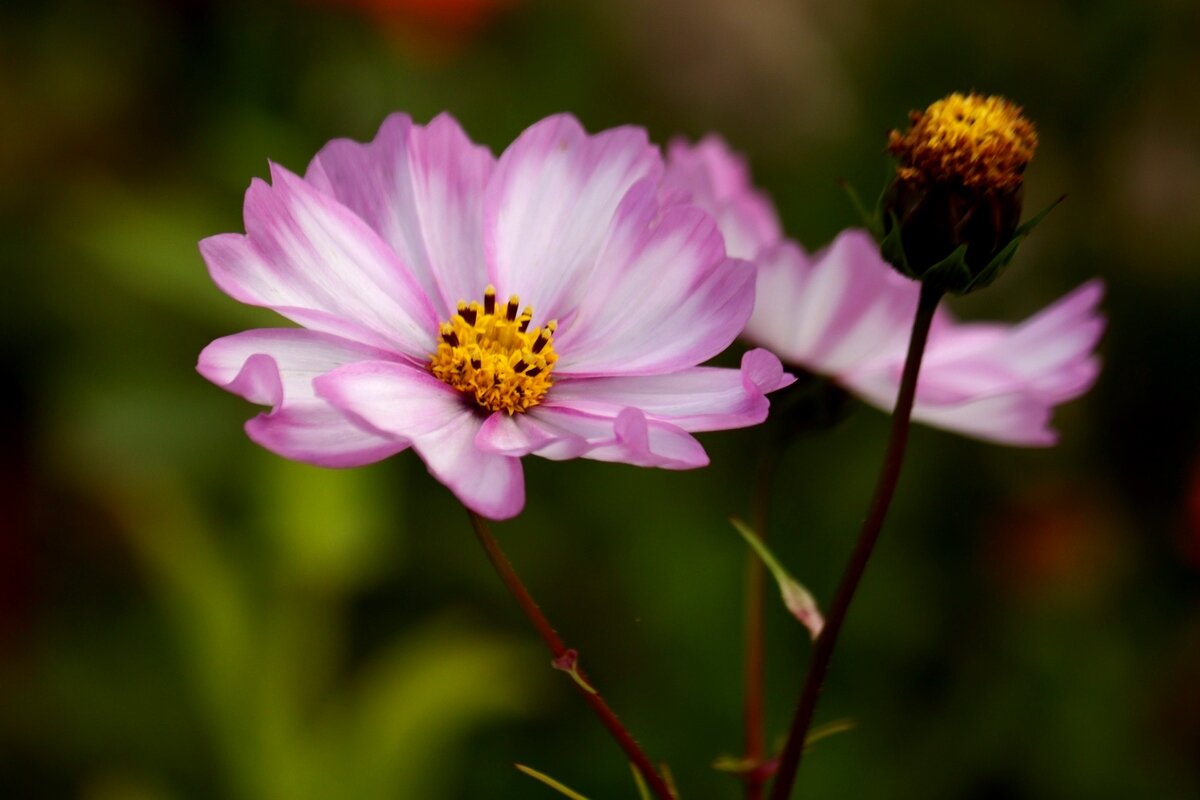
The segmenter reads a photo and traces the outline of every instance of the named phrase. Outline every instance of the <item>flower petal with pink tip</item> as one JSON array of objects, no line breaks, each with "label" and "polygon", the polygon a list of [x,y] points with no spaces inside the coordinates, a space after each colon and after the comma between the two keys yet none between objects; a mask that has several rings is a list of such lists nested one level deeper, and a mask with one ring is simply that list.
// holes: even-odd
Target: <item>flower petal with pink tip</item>
[{"label": "flower petal with pink tip", "polygon": [[501,156],[485,200],[485,235],[492,277],[502,297],[516,292],[524,304],[532,306],[542,320],[556,319],[565,323],[587,292],[611,220],[629,189],[642,178],[660,179],[662,160],[643,130],[626,126],[590,136],[571,115],[556,115],[530,126]]},{"label": "flower petal with pink tip", "polygon": [[682,428],[660,420],[649,420],[639,408],[625,407],[613,416],[591,414],[569,407],[542,406],[526,414],[510,418],[495,414],[482,425],[476,441],[482,450],[516,456],[534,454],[554,460],[562,460],[580,457],[605,461],[618,461],[639,466],[673,469],[689,469],[707,465],[708,457],[699,443]]},{"label": "flower petal with pink tip", "polygon": [[770,342],[769,348],[785,362],[802,365],[821,374],[836,375],[881,354],[880,347],[904,352],[917,301],[918,285],[889,270],[879,271],[877,247],[865,231],[849,230],[840,234],[828,248],[810,257],[792,243],[782,243],[762,256],[759,266],[756,306],[744,333],[745,338],[760,343]]},{"label": "flower petal with pink tip", "polygon": [[438,320],[434,310],[410,272],[394,253],[362,220],[331,197],[320,192],[283,168],[272,165],[273,186],[256,179],[247,191],[245,203],[246,235],[224,234],[203,240],[199,245],[214,280],[227,294],[245,303],[269,307],[304,326],[394,350],[407,355],[421,357],[432,348]]},{"label": "flower petal with pink tip", "polygon": [[368,358],[388,358],[388,353],[325,334],[301,329],[263,329],[243,332],[214,341],[200,353],[197,369],[205,378],[257,404],[273,406],[273,410],[249,420],[246,431],[255,442],[284,457],[325,467],[349,467],[372,463],[406,449],[407,442],[364,429],[314,394],[312,378],[344,365]]},{"label": "flower petal with pink tip", "polygon": [[[1092,353],[1105,325],[1097,310],[1104,288],[1098,280],[1083,285],[1024,322],[1014,326],[957,323],[945,312],[931,333],[919,380],[913,417],[928,424],[1003,443],[1026,446],[1048,446],[1058,439],[1049,426],[1052,407],[1087,391],[1099,374],[1099,359]],[[876,405],[885,408],[894,405],[903,364],[903,353],[895,352],[840,377],[842,383]]]},{"label": "flower petal with pink tip", "polygon": [[734,258],[752,259],[765,247],[782,239],[782,229],[773,206],[767,196],[754,187],[745,159],[731,150],[720,137],[709,135],[694,146],[681,139],[672,141],[668,150],[669,168],[662,181],[665,189],[685,191],[694,203],[710,211],[714,216],[725,238],[727,253]]},{"label": "flower petal with pink tip", "polygon": [[317,378],[314,383],[317,395],[367,428],[410,441],[432,474],[453,491],[463,503],[476,512],[494,519],[508,518],[519,512],[524,502],[524,482],[519,459],[480,450],[473,443],[484,418],[462,395],[424,371],[390,361],[364,361],[340,368]]},{"label": "flower petal with pink tip", "polygon": [[414,125],[406,114],[393,114],[386,119],[372,143],[363,144],[343,138],[328,143],[314,158],[306,174],[306,181],[336,198],[370,225],[410,268],[442,319],[455,308],[457,300],[475,298],[489,281],[483,245],[483,195],[496,161],[488,148],[473,144],[455,120],[444,113],[425,126]]},{"label": "flower petal with pink tip", "polygon": [[556,388],[554,405],[602,416],[615,416],[625,408],[639,408],[648,418],[668,422],[688,431],[717,430],[762,422],[767,416],[769,404],[765,395],[793,383],[794,378],[784,372],[778,358],[763,348],[744,353],[741,370],[705,367],[696,367],[665,375],[603,377],[565,380]]},{"label": "flower petal with pink tip", "polygon": [[656,185],[644,180],[631,189],[616,212],[612,228],[598,258],[598,269],[576,315],[560,329],[558,337],[562,353],[557,370],[560,375],[649,374],[674,371],[707,360],[729,347],[749,317],[754,303],[754,271],[750,264],[726,258],[723,240],[711,217],[689,204],[661,208]]}]

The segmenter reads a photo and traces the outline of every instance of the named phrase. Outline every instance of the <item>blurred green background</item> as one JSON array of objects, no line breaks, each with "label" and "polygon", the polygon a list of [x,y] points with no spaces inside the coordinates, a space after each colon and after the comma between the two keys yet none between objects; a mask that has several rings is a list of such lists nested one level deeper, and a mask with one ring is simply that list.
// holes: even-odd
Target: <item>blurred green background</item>
[{"label": "blurred green background", "polygon": [[[858,727],[818,744],[800,774],[806,798],[1194,798],[1200,796],[1200,271],[1200,52],[1192,0],[985,3],[737,0],[186,2],[46,0],[0,10],[0,353],[9,388],[0,394],[0,797],[98,800],[553,797],[511,766],[525,762],[598,799],[635,797],[625,763],[548,660],[485,562],[461,510],[411,453],[365,469],[335,472],[289,463],[252,445],[239,428],[257,410],[200,379],[192,365],[211,338],[274,321],[221,295],[208,280],[195,243],[208,234],[241,229],[241,192],[272,158],[297,171],[330,137],[370,138],[387,112],[405,109],[421,122],[446,109],[496,152],[535,119],[568,109],[593,130],[627,122],[646,126],[657,141],[718,131],[750,157],[756,179],[775,196],[789,233],[814,248],[856,219],[834,180],[844,176],[871,195],[887,176],[883,138],[908,112],[956,89],[1003,93],[1022,103],[1041,131],[1041,150],[1026,179],[1029,209],[1068,194],[994,290],[955,303],[962,316],[1018,320],[1094,274],[1108,281],[1105,369],[1095,391],[1057,414],[1064,441],[1053,450],[1011,450],[918,429],[892,518],[847,627],[817,721],[853,717]],[[649,753],[669,761],[688,800],[740,797],[738,783],[708,765],[739,750],[742,544],[725,519],[746,510],[761,430],[704,435],[714,466],[683,474],[588,462],[527,461],[528,510],[496,531],[550,616]],[[887,425],[884,415],[862,408],[834,432],[790,449],[774,510],[776,551],[820,599],[829,597],[868,497]],[[770,605],[769,728],[782,735],[809,648],[802,628]]]}]

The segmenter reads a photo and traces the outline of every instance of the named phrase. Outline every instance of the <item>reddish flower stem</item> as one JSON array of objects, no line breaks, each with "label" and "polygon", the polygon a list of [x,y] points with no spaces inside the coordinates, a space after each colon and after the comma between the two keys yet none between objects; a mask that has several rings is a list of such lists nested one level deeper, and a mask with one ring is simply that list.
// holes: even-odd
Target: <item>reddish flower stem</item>
[{"label": "reddish flower stem", "polygon": [[[765,622],[764,617],[764,591],[765,569],[759,556],[751,550],[747,562],[745,596],[744,687],[744,760],[750,769],[744,776],[745,800],[763,800],[768,775],[762,767],[766,757],[764,711]],[[783,448],[773,443],[768,443],[766,451],[760,464],[751,509],[751,523],[756,534],[765,541],[767,534],[771,489]]]},{"label": "reddish flower stem", "polygon": [[468,511],[473,529],[493,566],[508,589],[551,652],[556,663],[570,664],[574,671],[573,682],[577,690],[599,720],[643,777],[649,787],[660,800],[675,800],[673,793],[633,737],[626,729],[602,697],[593,687],[583,670],[575,663],[574,652],[567,648],[526,588],[492,534],[485,520],[474,512]]},{"label": "reddish flower stem", "polygon": [[843,623],[879,536],[896,488],[906,448],[919,371],[934,313],[944,291],[924,282],[921,289],[884,460],[867,516],[863,523],[854,549],[826,615],[824,628],[816,641],[803,688],[780,761],[770,800],[787,800],[791,795],[820,692]]}]

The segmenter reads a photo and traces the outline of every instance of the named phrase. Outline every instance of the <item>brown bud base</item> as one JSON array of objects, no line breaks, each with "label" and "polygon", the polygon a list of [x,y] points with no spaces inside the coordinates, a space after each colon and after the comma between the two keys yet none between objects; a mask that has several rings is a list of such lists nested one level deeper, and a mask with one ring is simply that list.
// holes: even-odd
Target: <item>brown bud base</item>
[{"label": "brown bud base", "polygon": [[927,183],[898,178],[889,187],[883,206],[885,236],[896,222],[899,226],[909,267],[919,273],[944,259],[964,244],[967,248],[966,261],[973,269],[982,269],[998,253],[1012,236],[1019,222],[1021,207],[1021,187],[1009,192],[977,192],[960,185]]},{"label": "brown bud base", "polygon": [[910,278],[933,285],[943,291],[962,295],[990,285],[1011,261],[1020,243],[1065,196],[1059,198],[1024,224],[1016,225],[1020,212],[1019,192],[1007,197],[991,193],[970,198],[962,187],[930,186],[904,186],[903,178],[897,178],[885,194],[881,204],[882,226],[881,254],[895,269]]}]

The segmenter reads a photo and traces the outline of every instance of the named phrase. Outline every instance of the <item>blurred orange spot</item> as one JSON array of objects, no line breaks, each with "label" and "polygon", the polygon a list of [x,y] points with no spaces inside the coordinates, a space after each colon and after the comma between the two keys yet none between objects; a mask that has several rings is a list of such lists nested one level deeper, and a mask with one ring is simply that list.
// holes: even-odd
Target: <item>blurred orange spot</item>
[{"label": "blurred orange spot", "polygon": [[492,18],[495,14],[516,4],[517,0],[309,0],[314,2],[357,9],[383,20],[406,18],[410,21],[452,31],[467,31],[479,28]]},{"label": "blurred orange spot", "polygon": [[1041,488],[1017,500],[999,513],[990,529],[984,550],[989,569],[999,583],[1012,594],[1028,599],[1053,595],[1092,595],[1110,584],[1120,564],[1120,539],[1111,514],[1102,501],[1103,492],[1099,487],[1081,488],[1061,485]]},{"label": "blurred orange spot", "polygon": [[1198,458],[1193,468],[1187,492],[1184,529],[1180,543],[1181,552],[1186,561],[1193,567],[1200,569],[1200,458]]}]

